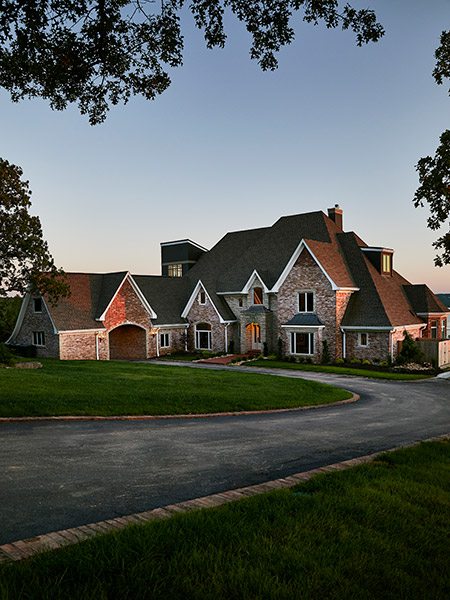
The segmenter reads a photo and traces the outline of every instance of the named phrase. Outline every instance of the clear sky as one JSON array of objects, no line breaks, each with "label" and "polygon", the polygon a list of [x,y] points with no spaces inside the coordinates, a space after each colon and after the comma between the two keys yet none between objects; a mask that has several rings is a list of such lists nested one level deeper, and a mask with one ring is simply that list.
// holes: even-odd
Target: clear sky
[{"label": "clear sky", "polygon": [[185,66],[173,71],[171,88],[154,102],[134,98],[126,105],[113,108],[104,124],[92,128],[74,107],[62,113],[51,111],[43,101],[35,100],[12,104],[5,92],[0,93],[0,156],[22,167],[33,191],[33,212],[39,215],[55,262],[68,271],[106,271],[125,270],[145,274],[160,274],[160,242],[188,237],[209,249],[228,231],[268,226],[284,215],[326,209],[338,202],[344,210],[344,230],[357,232],[368,244],[395,248],[395,268],[413,283],[427,283],[436,292],[450,292],[450,267],[434,268],[432,242],[438,235],[426,228],[427,209],[415,209],[411,201],[418,183],[415,165],[420,157],[434,153],[441,133],[449,126],[450,97],[446,86],[436,86],[431,74],[441,31],[450,27],[450,2],[446,0],[374,0],[350,4],[374,8],[387,33],[380,42],[358,49],[351,33],[298,23],[296,41],[279,55],[279,70],[264,74],[248,55],[250,40],[242,25],[232,18],[227,19],[228,43],[224,50],[207,50],[189,15],[185,19]]}]

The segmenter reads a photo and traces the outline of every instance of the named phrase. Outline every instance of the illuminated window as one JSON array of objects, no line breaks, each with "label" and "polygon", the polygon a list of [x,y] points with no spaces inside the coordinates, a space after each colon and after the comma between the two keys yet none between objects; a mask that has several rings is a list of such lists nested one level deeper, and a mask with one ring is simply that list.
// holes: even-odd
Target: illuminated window
[{"label": "illuminated window", "polygon": [[41,347],[45,346],[45,335],[43,331],[35,331],[33,332],[32,333],[32,345]]},{"label": "illuminated window", "polygon": [[199,323],[196,325],[195,338],[195,345],[196,349],[211,350],[212,346],[211,325],[207,323]]},{"label": "illuminated window", "polygon": [[300,292],[298,297],[299,299],[299,312],[314,312],[314,292]]},{"label": "illuminated window", "polygon": [[383,253],[382,256],[382,272],[388,274],[390,274],[392,270],[392,255],[387,253]]},{"label": "illuminated window", "polygon": [[33,298],[33,304],[34,312],[37,313],[42,313],[42,299],[40,298]]},{"label": "illuminated window", "polygon": [[166,332],[168,333],[161,333],[160,336],[160,347],[162,348],[166,348],[170,347],[170,333]]},{"label": "illuminated window", "polygon": [[199,304],[204,305],[206,304],[206,294],[204,290],[201,290],[199,294]]},{"label": "illuminated window", "polygon": [[261,341],[261,329],[259,324],[254,323],[253,326],[253,342],[256,343],[260,343]]},{"label": "illuminated window", "polygon": [[262,288],[256,286],[253,290],[253,304],[259,304],[257,305],[263,304],[263,292]]},{"label": "illuminated window", "polygon": [[299,354],[310,355],[314,353],[314,333],[292,332],[290,335],[291,349],[290,347],[291,354]]},{"label": "illuminated window", "polygon": [[368,333],[364,332],[362,332],[358,334],[358,345],[360,346],[367,347],[369,344],[369,337]]},{"label": "illuminated window", "polygon": [[168,276],[171,277],[182,277],[183,273],[182,272],[182,264],[172,264],[168,265]]}]

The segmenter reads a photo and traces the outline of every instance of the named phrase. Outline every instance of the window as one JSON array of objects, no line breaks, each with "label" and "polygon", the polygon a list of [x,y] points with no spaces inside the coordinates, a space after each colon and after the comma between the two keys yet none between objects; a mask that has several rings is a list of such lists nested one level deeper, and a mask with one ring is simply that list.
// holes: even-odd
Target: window
[{"label": "window", "polygon": [[264,304],[263,303],[263,292],[262,288],[256,286],[253,290],[253,304],[258,305]]},{"label": "window", "polygon": [[183,273],[182,272],[182,264],[172,264],[168,265],[168,276],[171,277],[182,277]]},{"label": "window", "polygon": [[166,332],[167,333],[161,333],[160,336],[160,347],[162,348],[166,348],[170,347],[170,333]]},{"label": "window", "polygon": [[442,339],[446,339],[447,337],[447,324],[445,320],[442,320],[441,327],[442,325],[442,332],[441,337]]},{"label": "window", "polygon": [[292,332],[291,335],[291,354],[307,354],[309,355],[314,354],[314,333]]},{"label": "window", "polygon": [[206,292],[203,290],[201,290],[199,294],[199,304],[201,305],[205,305],[206,303]]},{"label": "window", "polygon": [[257,344],[260,343],[261,343],[261,329],[259,324],[254,323],[253,326],[253,342]]},{"label": "window", "polygon": [[314,292],[299,292],[299,312],[314,312]]},{"label": "window", "polygon": [[195,340],[195,348],[198,349],[211,350],[212,346],[211,325],[207,323],[199,323],[196,325]]},{"label": "window", "polygon": [[364,332],[362,332],[358,334],[358,345],[360,346],[367,347],[369,344],[369,337],[368,333]]},{"label": "window", "polygon": [[33,303],[34,313],[42,313],[42,299],[40,298],[33,298]]},{"label": "window", "polygon": [[32,345],[41,347],[45,346],[45,335],[43,331],[35,331],[33,332],[32,333]]},{"label": "window", "polygon": [[387,253],[383,253],[382,256],[382,272],[386,274],[390,274],[392,270],[392,255]]},{"label": "window", "polygon": [[437,320],[432,320],[430,326],[431,338],[436,339],[437,337],[437,331],[438,329],[437,324]]},{"label": "window", "polygon": [[243,300],[244,299],[240,298],[239,297],[238,302],[239,307],[242,307],[243,305]]}]

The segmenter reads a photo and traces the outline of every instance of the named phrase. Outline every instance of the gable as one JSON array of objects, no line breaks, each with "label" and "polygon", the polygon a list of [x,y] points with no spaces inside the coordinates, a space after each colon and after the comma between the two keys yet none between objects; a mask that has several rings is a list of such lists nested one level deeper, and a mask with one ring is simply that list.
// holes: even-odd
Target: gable
[{"label": "gable", "polygon": [[112,300],[102,316],[103,323],[107,329],[111,329],[119,325],[126,323],[133,323],[145,326],[151,326],[151,317],[156,314],[150,309],[135,283],[134,285],[131,277],[127,275],[118,289]]}]

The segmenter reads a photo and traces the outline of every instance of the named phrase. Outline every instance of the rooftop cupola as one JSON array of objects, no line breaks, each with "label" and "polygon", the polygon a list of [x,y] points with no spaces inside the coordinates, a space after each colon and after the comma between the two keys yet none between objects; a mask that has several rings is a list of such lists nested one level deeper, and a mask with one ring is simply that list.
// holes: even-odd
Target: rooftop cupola
[{"label": "rooftop cupola", "polygon": [[208,250],[188,239],[172,241],[161,243],[161,271],[163,276],[168,277],[182,277],[199,259]]}]

